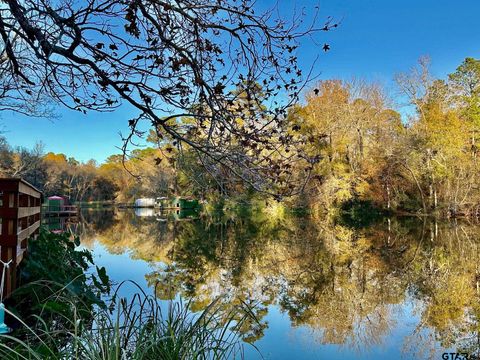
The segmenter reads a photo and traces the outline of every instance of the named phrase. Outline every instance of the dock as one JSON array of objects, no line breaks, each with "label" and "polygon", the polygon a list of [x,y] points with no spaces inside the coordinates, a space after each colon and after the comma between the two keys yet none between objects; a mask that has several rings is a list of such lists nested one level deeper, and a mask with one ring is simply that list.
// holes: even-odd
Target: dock
[{"label": "dock", "polygon": [[58,206],[52,207],[50,207],[46,206],[42,208],[44,217],[70,217],[77,216],[79,212],[79,207],[78,207],[74,205],[62,205],[64,206],[56,207]]},{"label": "dock", "polygon": [[79,206],[69,204],[68,198],[61,196],[55,195],[47,198],[45,203],[42,208],[42,212],[45,217],[72,217],[77,216],[79,212]]}]

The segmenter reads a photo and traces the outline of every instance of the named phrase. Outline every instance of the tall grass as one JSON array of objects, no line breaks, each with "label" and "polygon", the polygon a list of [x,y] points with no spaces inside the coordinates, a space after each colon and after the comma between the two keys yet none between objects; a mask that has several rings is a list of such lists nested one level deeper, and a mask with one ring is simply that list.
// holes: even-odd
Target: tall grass
[{"label": "tall grass", "polygon": [[[36,315],[33,323],[24,321],[18,315],[8,312],[21,326],[12,334],[0,336],[0,358],[8,360],[26,359],[57,360],[127,360],[240,359],[244,357],[244,346],[241,340],[241,328],[243,323],[254,316],[250,308],[244,304],[233,311],[226,311],[217,299],[199,314],[192,313],[188,302],[172,302],[163,310],[160,302],[156,297],[145,294],[141,289],[128,300],[117,295],[121,284],[114,294],[108,308],[96,307],[93,319],[83,319],[76,310],[79,300],[63,294],[57,295],[56,302],[69,305],[71,311],[64,312],[59,309],[57,320],[49,324],[43,320],[41,315]],[[48,310],[52,311],[51,301]]]}]

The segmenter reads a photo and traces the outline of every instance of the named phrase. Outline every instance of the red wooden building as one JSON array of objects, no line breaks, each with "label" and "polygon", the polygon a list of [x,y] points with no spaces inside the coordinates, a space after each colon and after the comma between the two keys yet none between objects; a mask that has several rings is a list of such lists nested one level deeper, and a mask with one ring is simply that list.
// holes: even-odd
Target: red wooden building
[{"label": "red wooden building", "polygon": [[[30,238],[34,238],[38,235],[41,221],[41,213],[42,193],[28,182],[18,178],[0,178],[0,257],[3,262],[7,262],[12,261],[7,271],[5,282],[4,296],[8,296],[15,287],[16,283],[16,267],[20,263],[27,248],[27,243]],[[1,263],[0,270],[3,270]]]}]

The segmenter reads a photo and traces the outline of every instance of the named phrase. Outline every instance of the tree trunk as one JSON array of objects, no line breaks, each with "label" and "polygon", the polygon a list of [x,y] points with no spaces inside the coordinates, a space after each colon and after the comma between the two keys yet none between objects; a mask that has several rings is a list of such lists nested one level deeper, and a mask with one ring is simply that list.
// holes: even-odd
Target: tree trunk
[{"label": "tree trunk", "polygon": [[387,193],[387,208],[390,209],[391,209],[391,201],[390,199],[391,195],[390,186],[388,182],[387,183],[386,187]]},{"label": "tree trunk", "polygon": [[412,176],[419,191],[421,197],[422,205],[424,212],[424,214],[427,214],[428,212],[424,194],[422,190],[419,182],[412,169],[408,166],[406,162],[402,163],[402,165],[409,171]]}]

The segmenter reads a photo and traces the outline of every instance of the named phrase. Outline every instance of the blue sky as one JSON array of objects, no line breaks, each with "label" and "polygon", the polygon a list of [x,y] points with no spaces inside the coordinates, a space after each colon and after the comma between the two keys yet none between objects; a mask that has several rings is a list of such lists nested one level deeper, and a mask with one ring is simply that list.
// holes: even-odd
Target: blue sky
[{"label": "blue sky", "polygon": [[[326,17],[330,15],[341,21],[340,28],[328,33],[320,33],[312,39],[306,39],[299,53],[301,63],[305,68],[320,54],[319,60],[315,67],[315,72],[320,73],[322,79],[359,77],[383,83],[388,87],[393,87],[391,80],[395,73],[407,71],[421,55],[429,55],[432,60],[432,74],[438,77],[444,77],[455,69],[465,57],[480,58],[480,28],[478,24],[480,13],[480,0],[323,0],[319,1],[305,0],[279,0],[281,10],[288,14],[293,6],[306,7],[307,15],[313,13],[315,5],[320,4],[321,16]],[[102,114],[91,112],[86,115],[58,108],[59,119],[52,120],[31,118],[6,112],[0,114],[0,123],[10,144],[31,147],[40,140],[45,144],[46,151],[61,152],[85,162],[92,158],[100,162],[110,155],[120,151],[116,148],[122,144],[118,131],[127,132],[127,120],[135,114],[130,108],[122,107],[114,112]],[[320,51],[324,43],[331,44],[331,51],[327,53]],[[262,6],[274,0],[259,0]]]}]

